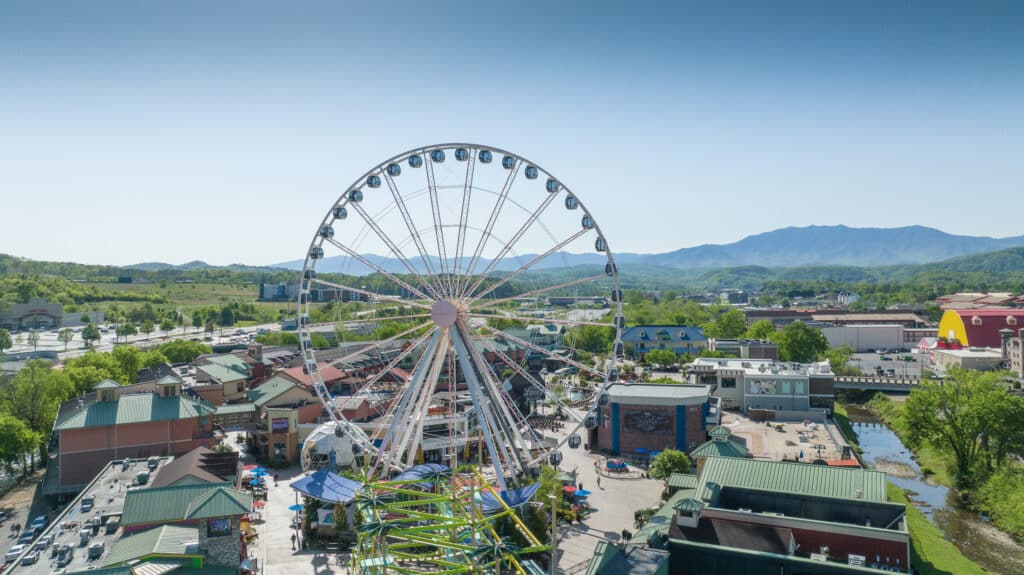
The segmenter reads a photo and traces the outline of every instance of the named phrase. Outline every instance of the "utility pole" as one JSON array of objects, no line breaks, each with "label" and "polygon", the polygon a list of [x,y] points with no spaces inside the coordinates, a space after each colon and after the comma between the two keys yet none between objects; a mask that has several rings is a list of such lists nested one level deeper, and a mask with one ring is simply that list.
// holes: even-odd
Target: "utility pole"
[{"label": "utility pole", "polygon": [[548,497],[551,501],[551,548],[549,566],[549,575],[557,575],[557,494],[549,494]]}]

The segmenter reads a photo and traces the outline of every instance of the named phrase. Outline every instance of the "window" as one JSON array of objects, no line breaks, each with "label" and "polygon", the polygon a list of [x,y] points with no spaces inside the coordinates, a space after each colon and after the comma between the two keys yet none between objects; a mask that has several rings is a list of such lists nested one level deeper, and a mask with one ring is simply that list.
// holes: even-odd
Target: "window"
[{"label": "window", "polygon": [[721,387],[730,389],[735,388],[737,384],[735,377],[722,377],[721,380]]},{"label": "window", "polygon": [[211,538],[229,536],[231,535],[231,525],[230,518],[218,518],[209,520],[208,525],[208,531],[207,536]]},{"label": "window", "polygon": [[1007,316],[1006,321],[1007,325],[1017,325],[1017,319],[1016,317],[1011,315],[1012,316]]},{"label": "window", "polygon": [[795,393],[798,394],[805,394],[806,392],[806,382],[802,381],[797,381],[795,387]]},{"label": "window", "polygon": [[639,336],[641,339],[645,339],[647,338],[647,334],[645,330],[641,330]]},{"label": "window", "polygon": [[783,380],[781,383],[781,394],[791,394],[791,381],[787,380]]},{"label": "window", "polygon": [[978,326],[982,325],[982,318],[979,316],[974,315],[976,316],[972,316],[971,321],[972,325]]}]

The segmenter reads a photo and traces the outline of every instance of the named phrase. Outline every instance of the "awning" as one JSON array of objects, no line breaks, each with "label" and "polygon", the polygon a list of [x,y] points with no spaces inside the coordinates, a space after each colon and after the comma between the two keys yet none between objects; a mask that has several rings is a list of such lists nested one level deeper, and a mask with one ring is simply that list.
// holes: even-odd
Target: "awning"
[{"label": "awning", "polygon": [[[528,502],[535,494],[540,486],[539,482],[523,487],[500,492],[501,499],[508,507],[513,508],[520,506]],[[504,506],[498,500],[492,491],[484,491],[481,495],[481,506],[484,514],[490,514],[499,512],[504,510]]]},{"label": "awning", "polygon": [[427,489],[431,489],[433,485],[432,481],[446,477],[450,475],[451,471],[447,466],[435,463],[426,463],[413,466],[389,480],[391,481],[400,482],[419,483],[424,485]]},{"label": "awning", "polygon": [[349,503],[355,499],[357,491],[363,487],[361,483],[341,476],[326,469],[321,469],[310,475],[291,483],[289,487],[305,495],[329,503]]}]

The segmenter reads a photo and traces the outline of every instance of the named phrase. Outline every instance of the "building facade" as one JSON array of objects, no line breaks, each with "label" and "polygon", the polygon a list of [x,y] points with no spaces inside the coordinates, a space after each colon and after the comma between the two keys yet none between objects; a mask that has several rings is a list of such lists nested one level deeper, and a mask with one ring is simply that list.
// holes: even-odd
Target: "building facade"
[{"label": "building facade", "polygon": [[613,454],[633,454],[639,448],[651,450],[675,449],[686,451],[705,443],[707,426],[717,424],[717,413],[712,415],[710,394],[711,387],[704,385],[654,384],[630,384],[616,383],[609,386],[598,410],[598,427],[592,432],[591,443],[601,450]]},{"label": "building facade", "polygon": [[714,395],[721,398],[723,409],[739,409],[748,413],[752,410],[777,412],[779,417],[785,418],[792,414],[795,418],[814,413],[819,419],[832,409],[834,402],[834,375],[827,361],[810,364],[801,364],[768,360],[707,358],[698,358],[690,367],[689,377],[694,382],[713,386]]},{"label": "building facade", "polygon": [[657,349],[669,349],[678,355],[687,354],[697,356],[708,347],[708,341],[701,328],[697,327],[678,325],[638,325],[622,329],[622,340],[627,349],[631,349],[634,357],[640,358],[650,351]]},{"label": "building facade", "polygon": [[982,347],[999,348],[1002,343],[1001,330],[1008,329],[1014,332],[1024,327],[1024,309],[997,308],[999,309],[949,309],[942,314],[938,329],[938,337],[948,344],[964,347]]},{"label": "building facade", "polygon": [[774,360],[778,359],[778,345],[766,340],[734,339],[709,339],[708,350],[717,351],[742,359],[769,359]]}]

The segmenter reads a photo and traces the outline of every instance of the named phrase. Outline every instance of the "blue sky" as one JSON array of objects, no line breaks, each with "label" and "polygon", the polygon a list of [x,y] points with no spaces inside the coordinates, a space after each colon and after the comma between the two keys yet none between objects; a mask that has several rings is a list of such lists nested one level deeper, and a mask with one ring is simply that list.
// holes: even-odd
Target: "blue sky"
[{"label": "blue sky", "polygon": [[1020,213],[1024,206],[1024,10],[1015,2],[880,1],[876,2],[400,2],[52,2],[4,0],[0,13],[0,252],[40,259],[119,264],[150,261],[266,264],[300,257],[321,216],[347,184],[378,161],[408,148],[443,141],[474,141],[515,151],[548,167],[587,203],[616,251],[661,252],[704,243],[720,243],[788,225],[835,224],[885,227],[920,224],[969,235],[1020,235],[1019,218],[992,215]]}]

